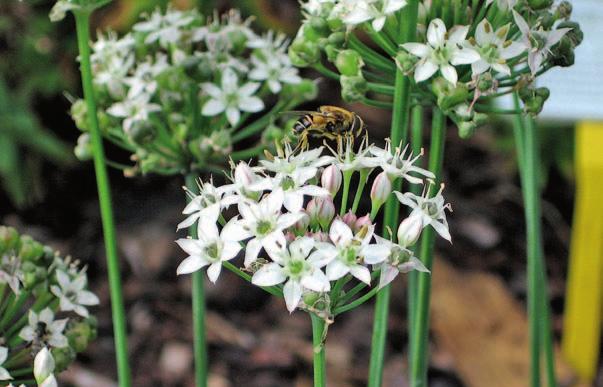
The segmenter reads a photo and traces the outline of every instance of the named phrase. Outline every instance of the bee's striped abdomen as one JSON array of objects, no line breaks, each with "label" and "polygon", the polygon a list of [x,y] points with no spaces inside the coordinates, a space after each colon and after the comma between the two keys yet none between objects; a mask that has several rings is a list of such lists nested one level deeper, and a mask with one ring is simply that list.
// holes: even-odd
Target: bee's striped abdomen
[{"label": "bee's striped abdomen", "polygon": [[311,116],[309,115],[305,115],[296,122],[293,128],[296,133],[300,133],[309,128],[313,125],[313,121]]}]

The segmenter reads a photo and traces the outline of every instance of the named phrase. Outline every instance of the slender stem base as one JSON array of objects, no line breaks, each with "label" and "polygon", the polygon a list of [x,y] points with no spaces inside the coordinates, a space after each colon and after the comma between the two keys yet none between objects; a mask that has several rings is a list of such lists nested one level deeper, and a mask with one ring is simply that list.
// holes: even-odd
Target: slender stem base
[{"label": "slender stem base", "polygon": [[97,112],[92,81],[92,74],[90,58],[90,51],[89,12],[74,11],[76,23],[78,45],[80,56],[80,66],[84,96],[87,107],[87,118],[89,122],[89,130],[91,139],[101,215],[106,253],[108,276],[110,291],[118,376],[120,387],[129,387],[131,383],[131,375],[128,361],[125,310],[123,298],[113,216],[110,187],[105,162],[104,150],[97,116]]},{"label": "slender stem base", "polygon": [[310,313],[312,325],[313,351],[313,363],[314,387],[326,387],[326,361],[324,341],[324,337],[325,321],[319,317]]},{"label": "slender stem base", "polygon": [[[204,286],[203,271],[197,271],[191,274],[192,285],[192,304],[193,324],[195,379],[195,385],[198,387],[207,387],[207,382],[208,367],[205,320],[205,301]],[[186,187],[192,192],[196,192],[197,187],[194,174],[190,174],[185,177],[186,183]],[[198,237],[196,225],[190,227],[189,235],[194,238]]]},{"label": "slender stem base", "polygon": [[[412,350],[410,360],[410,387],[427,387],[428,344],[429,330],[429,314],[431,287],[431,273],[419,273],[417,281],[416,306],[414,317],[411,345]],[[429,170],[435,174],[436,188],[441,178],[446,128],[446,121],[443,112],[437,108],[434,108],[432,122],[432,134],[429,157]],[[423,230],[419,257],[427,268],[431,270],[433,265],[433,254],[435,235],[433,228],[429,227]],[[432,187],[431,194],[438,190]]]}]

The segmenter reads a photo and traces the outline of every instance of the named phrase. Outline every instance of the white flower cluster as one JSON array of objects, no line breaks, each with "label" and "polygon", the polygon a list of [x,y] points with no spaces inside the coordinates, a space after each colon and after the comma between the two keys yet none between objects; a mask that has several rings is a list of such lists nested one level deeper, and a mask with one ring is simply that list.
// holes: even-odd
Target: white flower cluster
[{"label": "white flower cluster", "polygon": [[[287,57],[286,50],[288,43],[284,36],[271,34],[259,36],[249,26],[249,20],[242,20],[239,12],[233,11],[221,18],[216,16],[207,23],[203,23],[203,18],[196,10],[183,11],[170,8],[164,13],[158,10],[150,14],[145,21],[138,22],[133,27],[133,31],[120,38],[110,32],[99,37],[92,47],[92,60],[95,85],[106,92],[110,104],[106,110],[111,116],[123,119],[123,131],[131,133],[134,126],[140,123],[146,124],[151,114],[162,111],[167,105],[186,104],[185,71],[191,67],[200,88],[199,95],[202,107],[201,114],[210,117],[224,115],[232,128],[241,122],[241,113],[254,113],[264,109],[263,98],[268,95],[263,85],[272,93],[279,93],[284,84],[299,84],[301,79]],[[179,117],[168,117],[173,120]]]},{"label": "white flower cluster", "polygon": [[310,0],[306,2],[302,2],[302,9],[310,16],[321,16],[327,19],[339,19],[349,27],[354,27],[365,22],[369,22],[375,31],[379,31],[384,27],[386,18],[402,8],[407,4],[407,0],[369,0],[365,1],[349,0]]},{"label": "white flower cluster", "polygon": [[[431,197],[415,195],[409,192],[392,192],[392,183],[401,178],[411,184],[422,184],[433,177],[432,173],[413,164],[419,159],[398,148],[392,148],[388,141],[387,147],[363,146],[356,152],[349,147],[331,155],[323,155],[323,147],[295,153],[288,146],[278,155],[262,161],[256,167],[244,162],[232,165],[231,184],[216,186],[210,181],[200,183],[198,195],[191,195],[191,200],[182,213],[188,216],[178,227],[183,228],[197,225],[198,238],[181,239],[176,242],[189,255],[178,267],[178,274],[190,273],[208,266],[208,278],[215,283],[224,263],[242,254],[245,270],[252,272],[251,283],[262,287],[281,286],[288,310],[306,306],[303,301],[305,294],[324,294],[331,290],[333,281],[355,278],[368,285],[372,282],[371,270],[376,275],[380,273],[380,287],[385,286],[399,273],[414,270],[427,270],[409,248],[417,241],[422,229],[430,225],[445,239],[450,240],[445,211],[450,206],[444,203],[441,190]],[[394,235],[381,236],[376,233],[374,220],[380,207],[392,193],[409,209],[409,216],[401,222],[394,242]],[[355,204],[348,212],[347,193],[351,177],[357,172],[365,178],[376,172],[370,194],[373,210],[371,215],[359,217],[353,212],[357,211]],[[236,207],[236,212],[226,222],[230,207]]]}]

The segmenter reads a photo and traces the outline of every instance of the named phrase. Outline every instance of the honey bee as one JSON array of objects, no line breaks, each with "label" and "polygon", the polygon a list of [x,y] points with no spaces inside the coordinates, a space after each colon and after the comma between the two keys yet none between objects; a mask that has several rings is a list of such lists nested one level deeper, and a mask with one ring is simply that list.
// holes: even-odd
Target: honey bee
[{"label": "honey bee", "polygon": [[305,150],[308,146],[308,137],[322,138],[330,140],[337,140],[338,146],[342,145],[343,140],[348,140],[353,145],[354,140],[366,132],[365,124],[361,117],[355,113],[335,106],[324,105],[319,107],[317,111],[304,111],[290,112],[303,116],[293,125],[293,131],[297,135],[299,140],[298,147]]}]

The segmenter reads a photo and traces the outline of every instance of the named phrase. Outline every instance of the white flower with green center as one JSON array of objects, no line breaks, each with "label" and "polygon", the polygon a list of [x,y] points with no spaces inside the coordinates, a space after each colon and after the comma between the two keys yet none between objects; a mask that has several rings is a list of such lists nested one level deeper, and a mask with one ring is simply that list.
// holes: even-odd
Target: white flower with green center
[{"label": "white flower with green center", "polygon": [[153,95],[157,89],[157,76],[166,71],[169,67],[166,54],[159,53],[154,60],[149,59],[146,61],[139,64],[134,71],[133,76],[126,78],[125,83],[130,87],[127,95],[128,99],[135,98],[141,94]]},{"label": "white flower with green center", "polygon": [[241,111],[253,113],[261,110],[265,107],[262,100],[254,95],[261,84],[250,82],[240,86],[238,77],[234,70],[227,68],[222,72],[221,83],[221,88],[212,83],[202,83],[202,91],[211,97],[203,106],[202,110],[202,114],[206,116],[215,116],[224,112],[229,123],[234,127],[240,120]]},{"label": "white flower with green center", "polygon": [[37,313],[32,310],[29,311],[28,320],[28,325],[23,328],[18,336],[28,343],[41,338],[42,342],[50,347],[61,348],[68,346],[68,341],[63,332],[68,321],[68,318],[57,320],[54,319],[54,314],[50,308],[45,308],[39,313]]},{"label": "white flower with green center", "polygon": [[382,288],[392,282],[399,273],[406,273],[415,270],[428,273],[430,272],[419,259],[415,256],[411,250],[384,238],[375,235],[375,239],[380,246],[385,246],[389,251],[389,252],[385,259],[379,262],[374,262],[365,258],[366,263],[371,264],[377,264],[380,270],[380,275],[379,288]]},{"label": "white flower with green center", "polygon": [[427,170],[414,165],[421,156],[422,158],[422,153],[413,157],[412,151],[409,151],[408,144],[402,151],[399,146],[392,150],[391,140],[387,139],[385,149],[378,147],[370,147],[369,150],[372,156],[369,161],[373,167],[380,167],[388,176],[391,181],[397,178],[404,178],[409,182],[415,184],[422,184],[424,180],[413,175],[419,175],[429,179],[434,179],[435,175],[431,172]]},{"label": "white flower with green center", "polygon": [[4,368],[2,366],[7,359],[8,355],[8,348],[6,347],[0,346],[0,380],[9,380],[13,379],[8,371]]},{"label": "white flower with green center", "polygon": [[338,151],[331,150],[335,157],[335,164],[342,172],[351,171],[359,171],[365,169],[372,169],[374,166],[370,156],[370,150],[372,146],[367,147],[364,141],[364,139],[358,150],[354,150],[354,146],[349,140],[340,146],[338,147]]},{"label": "white flower with green center", "polygon": [[89,314],[86,307],[99,304],[99,299],[95,294],[85,289],[87,284],[87,278],[84,272],[80,272],[72,278],[65,272],[61,270],[56,270],[56,279],[59,284],[50,286],[51,291],[60,301],[60,311],[73,311],[83,317],[87,318]]},{"label": "white flower with green center", "polygon": [[445,202],[442,193],[444,187],[443,183],[440,189],[435,196],[429,198],[428,193],[429,189],[425,190],[421,197],[410,192],[403,193],[395,191],[395,195],[401,203],[407,206],[411,209],[410,217],[421,215],[423,228],[431,225],[438,234],[446,240],[451,241],[445,210],[451,211],[451,206]]},{"label": "white flower with green center", "polygon": [[417,43],[405,43],[401,46],[409,52],[417,57],[421,58],[415,69],[414,76],[416,82],[420,82],[429,79],[439,70],[443,77],[454,85],[457,83],[458,77],[455,67],[456,65],[471,64],[481,59],[480,56],[473,48],[468,48],[465,39],[469,30],[469,26],[456,26],[448,32],[444,23],[441,19],[435,19],[430,22],[427,32],[427,44]]},{"label": "white flower with green center", "polygon": [[260,164],[268,171],[280,175],[284,175],[292,177],[297,176],[301,177],[308,176],[314,176],[318,173],[318,168],[326,165],[333,161],[333,157],[327,156],[321,156],[324,148],[322,147],[317,148],[295,154],[288,144],[285,147],[283,157],[276,156],[271,160],[260,160]]},{"label": "white flower with green center", "polygon": [[150,114],[161,111],[161,106],[150,102],[151,95],[147,94],[139,94],[136,98],[126,99],[124,101],[115,103],[107,109],[107,113],[115,117],[124,118],[123,123],[123,128],[126,133],[130,133],[136,124],[148,122]]},{"label": "white flower with green center", "polygon": [[148,33],[145,39],[145,44],[151,44],[158,41],[162,47],[167,48],[172,44],[177,43],[183,35],[183,29],[195,20],[193,16],[177,10],[168,9],[168,11],[163,15],[158,11],[152,13],[147,21],[136,23],[133,28],[136,31]]},{"label": "white flower with green center", "polygon": [[215,224],[218,220],[221,210],[239,201],[234,195],[223,195],[229,190],[229,186],[215,187],[212,181],[208,182],[200,182],[199,187],[200,191],[198,195],[193,194],[187,188],[187,194],[191,197],[191,201],[187,205],[182,212],[185,215],[189,215],[186,219],[178,224],[177,230],[190,227],[198,221],[201,223],[206,222]]},{"label": "white flower with green center", "polygon": [[388,16],[391,15],[402,8],[407,4],[406,0],[368,0],[363,1],[346,1],[347,5],[347,12],[343,13],[342,18],[343,22],[349,25],[353,26],[370,21],[374,30],[379,31],[382,29]]},{"label": "white flower with green center", "polygon": [[284,201],[284,193],[282,189],[277,189],[264,197],[259,203],[255,203],[247,201],[239,202],[238,207],[241,219],[233,218],[224,228],[222,232],[230,238],[239,241],[251,238],[246,244],[244,266],[248,267],[256,261],[261,248],[276,243],[281,245],[285,244],[284,230],[292,226],[304,216],[304,212],[292,213],[281,213],[281,209]]},{"label": "white flower with green center", "polygon": [[488,71],[491,67],[498,72],[508,75],[512,74],[506,61],[519,55],[527,49],[524,44],[518,42],[507,40],[507,36],[510,29],[510,24],[507,24],[494,31],[489,21],[485,19],[477,25],[475,35],[475,39],[471,41],[470,47],[474,48],[480,55],[480,59],[472,64],[472,71],[473,75],[478,75]]},{"label": "white flower with green center", "polygon": [[23,279],[24,274],[21,268],[21,261],[16,255],[8,254],[3,254],[0,258],[0,284],[8,284],[12,291],[17,295],[20,291],[20,285]]},{"label": "white flower with green center", "polygon": [[228,200],[231,200],[237,203],[242,200],[249,200],[256,201],[261,197],[261,192],[253,189],[254,185],[262,179],[249,165],[248,162],[240,161],[234,169],[234,173],[229,177],[232,183],[221,187],[220,189],[227,193]]},{"label": "white flower with green center", "polygon": [[563,38],[564,35],[572,29],[570,28],[561,28],[549,31],[546,31],[541,27],[537,30],[532,29],[521,15],[517,12],[513,10],[514,19],[522,35],[523,42],[528,50],[528,65],[533,75],[536,74],[541,67],[544,61],[550,53],[550,49]]},{"label": "white flower with green center", "polygon": [[220,234],[215,223],[204,221],[199,223],[197,233],[199,239],[193,239],[189,238],[176,240],[177,244],[189,255],[177,268],[177,274],[188,274],[196,271],[208,265],[207,274],[211,282],[215,283],[221,271],[222,263],[235,258],[242,248],[239,243],[231,239],[226,226]]},{"label": "white flower with green center", "polygon": [[282,84],[296,84],[300,83],[302,79],[298,74],[297,68],[293,67],[286,51],[289,43],[284,34],[280,34],[274,35],[273,31],[269,31],[265,36],[252,40],[248,41],[248,47],[256,49],[251,57],[251,62],[254,67],[248,74],[249,79],[257,81],[265,81],[269,87],[270,91],[276,94],[280,92],[282,88]]},{"label": "white flower with green center", "polygon": [[266,251],[273,262],[264,265],[252,276],[252,283],[258,286],[271,286],[286,282],[283,288],[283,292],[287,308],[291,312],[297,307],[301,299],[304,289],[317,292],[326,292],[330,290],[330,283],[321,269],[327,262],[322,260],[307,259],[314,246],[315,242],[313,238],[307,237],[301,237],[290,243],[289,247],[276,243],[266,245]]},{"label": "white flower with green center", "polygon": [[373,244],[368,244],[373,236],[374,226],[363,227],[356,236],[352,232],[349,226],[339,219],[335,219],[332,223],[329,232],[329,238],[332,243],[316,243],[316,250],[310,258],[312,260],[329,262],[326,268],[326,273],[327,277],[330,281],[337,280],[349,273],[359,280],[367,284],[370,284],[371,277],[369,269],[363,264],[366,262],[381,262],[386,258],[389,252],[385,245]]}]

